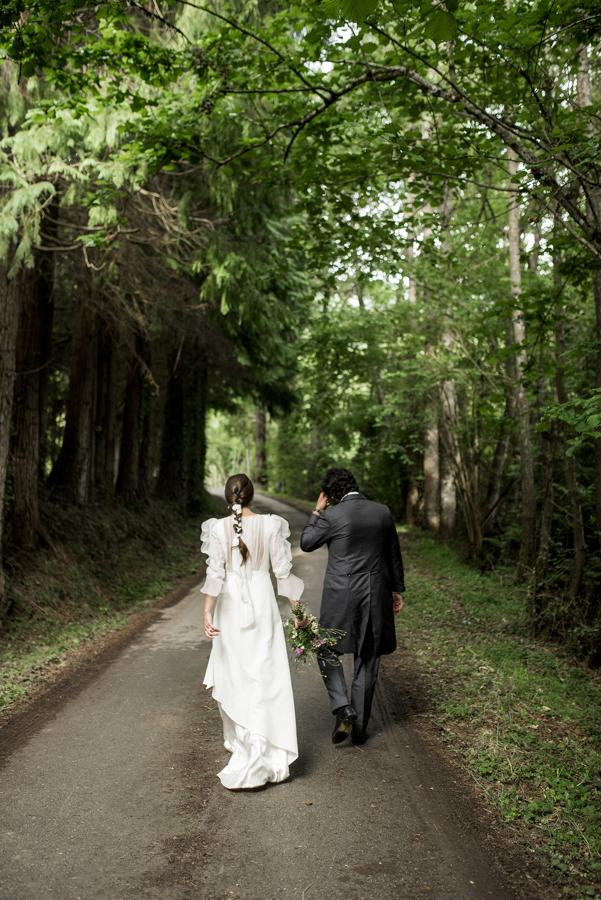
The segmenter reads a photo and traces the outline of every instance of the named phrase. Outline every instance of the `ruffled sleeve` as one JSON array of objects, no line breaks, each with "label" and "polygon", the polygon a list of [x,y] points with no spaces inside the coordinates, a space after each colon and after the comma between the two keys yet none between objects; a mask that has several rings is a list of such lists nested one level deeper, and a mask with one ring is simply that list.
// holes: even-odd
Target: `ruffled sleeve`
[{"label": "ruffled sleeve", "polygon": [[201,593],[216,597],[221,593],[225,576],[225,552],[223,543],[219,536],[217,525],[220,520],[213,518],[202,523],[201,530],[201,552],[207,555],[207,564],[205,581],[200,589]]},{"label": "ruffled sleeve", "polygon": [[273,571],[277,581],[278,594],[289,599],[300,599],[304,589],[304,582],[292,573],[292,551],[289,539],[290,529],[288,522],[280,516],[271,514],[272,532],[270,540],[270,558]]}]

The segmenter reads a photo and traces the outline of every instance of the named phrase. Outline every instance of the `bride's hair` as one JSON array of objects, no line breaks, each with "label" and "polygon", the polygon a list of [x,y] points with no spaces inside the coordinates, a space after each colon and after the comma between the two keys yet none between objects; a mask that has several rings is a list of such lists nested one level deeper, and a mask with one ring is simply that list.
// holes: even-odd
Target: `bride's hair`
[{"label": "bride's hair", "polygon": [[[224,491],[227,504],[231,509],[234,505],[238,505],[243,508],[250,504],[254,495],[254,487],[252,482],[246,474],[241,473],[229,477],[226,482]],[[242,513],[241,509],[237,511],[232,509],[234,520],[233,528],[238,540],[238,545],[244,564],[250,555],[248,548],[242,538]]]}]

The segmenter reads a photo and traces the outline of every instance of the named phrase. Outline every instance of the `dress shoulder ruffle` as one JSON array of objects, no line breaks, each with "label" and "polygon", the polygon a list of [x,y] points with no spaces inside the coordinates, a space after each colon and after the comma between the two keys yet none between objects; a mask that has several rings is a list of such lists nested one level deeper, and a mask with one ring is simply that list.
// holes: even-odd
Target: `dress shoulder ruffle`
[{"label": "dress shoulder ruffle", "polygon": [[216,531],[217,525],[221,520],[217,518],[213,517],[202,522],[201,527],[201,533],[200,537],[201,543],[201,552],[206,555],[209,555],[211,538]]},{"label": "dress shoulder ruffle", "polygon": [[291,533],[290,526],[287,520],[277,514],[273,513],[269,515],[271,519],[274,524],[274,530],[279,531],[283,539],[288,539]]},{"label": "dress shoulder ruffle", "polygon": [[289,539],[291,533],[290,526],[287,520],[275,514],[271,514],[272,529],[270,549],[272,569],[276,577],[279,595],[299,601],[304,589],[304,584],[302,580],[292,573],[293,557],[291,543]]}]

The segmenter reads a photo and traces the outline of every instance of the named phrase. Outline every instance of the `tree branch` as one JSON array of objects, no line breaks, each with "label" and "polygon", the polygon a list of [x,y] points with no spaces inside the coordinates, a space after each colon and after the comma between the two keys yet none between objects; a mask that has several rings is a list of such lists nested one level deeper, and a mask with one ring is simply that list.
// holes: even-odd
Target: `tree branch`
[{"label": "tree branch", "polygon": [[129,0],[129,5],[143,14],[143,15],[152,20],[158,21],[169,29],[174,31],[185,39],[186,43],[193,43],[184,32],[176,25],[167,21],[163,16],[156,12],[147,9],[139,3],[134,0]]},{"label": "tree branch", "polygon": [[327,96],[330,92],[326,89],[315,86],[294,66],[290,62],[278,49],[261,36],[256,34],[243,26],[234,20],[203,5],[191,1],[193,0],[177,0],[177,2],[206,13],[229,25],[231,28],[248,37],[267,48],[270,52],[277,56],[284,65],[298,77],[305,86],[324,100],[321,90],[325,91]]}]

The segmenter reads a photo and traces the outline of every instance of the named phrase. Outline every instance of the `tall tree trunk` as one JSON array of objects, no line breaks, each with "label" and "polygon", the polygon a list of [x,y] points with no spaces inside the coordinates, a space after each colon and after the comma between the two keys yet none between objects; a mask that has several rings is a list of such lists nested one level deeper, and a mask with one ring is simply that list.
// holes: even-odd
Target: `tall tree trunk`
[{"label": "tall tree trunk", "polygon": [[[592,275],[595,318],[596,352],[595,357],[595,388],[601,389],[601,268],[594,267]],[[579,52],[579,69],[577,79],[577,96],[578,104],[582,109],[592,105],[592,88],[589,57],[587,45],[583,45]],[[594,443],[595,465],[595,508],[596,528],[599,549],[601,549],[601,433]],[[589,185],[587,203],[588,217],[593,227],[599,232],[601,228],[601,189],[593,185]],[[591,125],[591,132],[594,137],[594,129]]]},{"label": "tall tree trunk", "polygon": [[554,483],[553,476],[555,449],[555,431],[552,429],[542,433],[541,472],[541,508],[539,520],[539,531],[538,548],[534,576],[531,582],[529,602],[531,621],[535,631],[540,630],[544,608],[541,595],[545,589],[545,579],[549,572],[550,552],[552,531]]},{"label": "tall tree trunk", "polygon": [[253,479],[259,488],[266,489],[268,484],[267,469],[267,415],[264,407],[259,407],[255,410],[254,419],[255,451],[255,455]]},{"label": "tall tree trunk", "polygon": [[131,353],[126,383],[120,446],[119,466],[115,492],[127,505],[136,503],[141,500],[139,480],[140,466],[141,420],[143,380],[143,369],[146,358],[146,338],[137,333]]},{"label": "tall tree trunk", "polygon": [[98,498],[107,499],[113,496],[115,483],[117,412],[116,379],[116,356],[114,342],[108,326],[104,326],[101,331],[98,338],[97,369],[97,386],[95,428],[96,443],[95,456],[95,493]]},{"label": "tall tree trunk", "polygon": [[[139,471],[138,482],[140,499],[144,500],[149,498],[152,474],[153,444],[154,400],[149,383],[148,377],[143,380],[142,389],[141,434],[139,461]],[[150,345],[147,343],[147,355],[146,360],[149,370],[151,365],[150,350]]]},{"label": "tall tree trunk", "polygon": [[[595,387],[601,392],[601,270],[596,270],[593,276],[593,286],[595,306],[595,326],[596,346]],[[595,463],[595,507],[596,529],[598,537],[598,547],[601,552],[601,435],[594,441]]]},{"label": "tall tree trunk", "polygon": [[[14,402],[14,395],[17,361],[17,338],[19,323],[23,279],[27,278],[27,272],[22,269],[13,277],[9,279],[8,275],[13,261],[13,248],[5,258],[0,258],[0,622],[7,611],[6,584],[3,565],[3,552],[5,532],[5,507]],[[14,63],[5,59],[0,69],[0,80],[4,102],[10,91],[15,70]],[[25,79],[21,79],[21,92],[26,96]],[[9,126],[9,134],[16,132],[17,125],[14,123]],[[5,185],[3,192],[9,189]]]},{"label": "tall tree trunk", "polygon": [[38,405],[40,418],[39,427],[39,479],[41,485],[46,481],[48,449],[47,441],[48,437],[49,393],[54,312],[54,298],[53,294],[55,265],[55,256],[52,243],[59,233],[60,197],[58,192],[53,198],[44,217],[42,235],[44,243],[49,248],[44,252],[40,251],[38,265],[39,274],[46,297],[46,302],[40,306],[41,361],[38,381],[39,397]]},{"label": "tall tree trunk", "polygon": [[[11,542],[23,549],[34,549],[37,545],[41,528],[39,502],[39,488],[44,476],[44,453],[46,414],[53,316],[54,254],[47,250],[37,249],[34,253],[33,268],[22,273],[22,292],[19,325],[17,338],[15,396],[14,400],[11,457],[11,471],[13,483],[13,501],[11,513]],[[44,239],[56,235],[58,223],[58,194],[54,199],[42,223]]]},{"label": "tall tree trunk", "polygon": [[[440,532],[443,537],[450,537],[455,529],[457,502],[456,472],[458,463],[457,456],[457,405],[456,386],[454,380],[446,379],[443,383],[441,389],[441,438],[439,451],[440,457],[439,463],[440,471]],[[443,334],[442,341],[447,347],[453,342],[449,334]]]},{"label": "tall tree trunk", "polygon": [[313,495],[315,491],[321,483],[323,476],[323,441],[321,429],[315,425],[311,429],[309,437],[308,462],[307,469],[307,481],[305,499],[312,499]]},{"label": "tall tree trunk", "polygon": [[[419,463],[416,458],[409,463],[409,472],[405,482],[406,486],[404,500],[404,521],[410,528],[418,523],[420,496],[416,474],[420,469]],[[415,256],[414,243],[415,235],[411,233],[405,251],[405,261],[407,269],[407,289],[405,299],[411,306],[415,306],[417,302],[417,283],[414,270],[415,264]],[[409,209],[413,209],[414,195],[408,190],[406,197],[406,204]]]},{"label": "tall tree trunk", "polygon": [[446,458],[453,461],[453,472],[456,494],[462,514],[463,522],[466,530],[472,558],[477,561],[480,557],[482,548],[482,540],[479,475],[479,467],[476,461],[477,453],[477,445],[468,448],[468,453],[458,446],[455,432],[447,428],[442,418],[440,431],[441,445],[445,447]]},{"label": "tall tree trunk", "polygon": [[[455,476],[458,462],[457,458],[457,408],[456,385],[452,378],[446,378],[441,387],[440,403],[441,415],[441,438],[439,451],[440,459],[440,532],[443,537],[449,537],[454,533],[457,507],[457,490]],[[449,231],[453,206],[453,192],[446,181],[441,210],[441,254],[449,275],[450,248]],[[450,325],[445,315],[440,343],[451,357],[455,341]]]},{"label": "tall tree trunk", "polygon": [[[423,481],[424,523],[428,529],[438,532],[440,527],[440,457],[439,398],[436,392],[432,391],[426,402],[426,431],[424,436]],[[430,139],[432,132],[432,120],[427,117],[422,120],[421,129],[423,139]],[[422,233],[422,239],[424,243],[428,241],[432,233],[431,227],[427,224]],[[427,215],[433,212],[431,205],[427,202],[423,207],[423,212]],[[428,289],[423,289],[424,303],[428,303]]]},{"label": "tall tree trunk", "polygon": [[17,333],[19,320],[22,278],[26,274],[22,271],[9,281],[8,276],[8,267],[1,267],[0,272],[0,620],[6,610],[6,600],[5,579],[2,564],[2,552],[4,532],[4,517],[6,485],[10,439],[10,429],[12,418],[16,364],[16,353]]},{"label": "tall tree trunk", "polygon": [[[559,427],[563,445],[561,449],[563,458],[567,493],[569,503],[573,540],[573,555],[570,569],[569,590],[570,600],[574,601],[579,593],[586,562],[586,544],[580,492],[577,476],[575,457],[566,453],[566,424],[560,421]],[[555,305],[555,383],[558,402],[563,405],[568,403],[568,394],[565,382],[565,370],[566,348],[564,320],[559,298],[561,286],[558,258],[553,259],[553,278],[558,298]]]},{"label": "tall tree trunk", "polygon": [[196,346],[192,355],[193,361],[187,373],[186,398],[186,512],[192,516],[198,516],[202,511],[203,505],[206,452],[206,412],[207,370],[200,349]]},{"label": "tall tree trunk", "polygon": [[97,338],[97,317],[90,303],[81,299],[77,304],[72,339],[70,374],[66,408],[66,419],[61,449],[48,480],[49,487],[65,496],[69,500],[83,505],[90,499],[94,465],[94,451],[93,428],[95,417],[96,382],[95,369]]},{"label": "tall tree trunk", "polygon": [[508,425],[513,416],[513,400],[511,392],[508,387],[506,398],[503,418],[499,426],[499,432],[492,459],[485,504],[485,512],[482,524],[483,535],[487,536],[493,533],[502,495],[502,482],[510,444],[510,433]]},{"label": "tall tree trunk", "polygon": [[[448,446],[441,440],[440,450],[440,535],[446,538],[452,536],[455,530],[457,503],[457,491],[455,477],[455,466],[449,457]],[[452,404],[450,409],[443,411],[443,415],[450,418],[454,415],[455,408],[454,385],[452,381],[444,386],[445,404]],[[454,427],[450,421],[446,427]]]},{"label": "tall tree trunk", "polygon": [[[426,428],[424,448],[423,473],[424,479],[424,519],[426,527],[431,530],[438,532],[440,527],[440,474],[439,451],[439,425],[437,417],[431,419]],[[430,409],[431,414],[435,413],[435,409]]]},{"label": "tall tree trunk", "polygon": [[[524,385],[524,376],[527,360],[525,345],[526,338],[524,317],[521,304],[520,226],[517,199],[517,191],[513,190],[509,195],[508,228],[509,260],[509,269],[512,301],[512,309],[510,321],[510,339],[514,349],[514,355],[512,361],[512,375],[515,413],[517,417],[520,464],[521,540],[518,571],[524,576],[532,571],[536,556],[536,500],[534,476],[534,460],[530,424],[529,407]],[[510,188],[514,185],[517,172],[517,156],[513,150],[508,148],[508,171]]]},{"label": "tall tree trunk", "polygon": [[410,527],[416,526],[417,518],[417,509],[419,498],[419,492],[416,480],[412,473],[407,478],[404,508],[404,520],[406,525]]},{"label": "tall tree trunk", "polygon": [[184,390],[181,359],[182,346],[169,357],[168,367],[168,378],[165,399],[159,470],[156,488],[157,495],[167,499],[178,499],[183,496],[184,454]]},{"label": "tall tree trunk", "polygon": [[34,269],[24,271],[21,281],[21,305],[17,340],[15,394],[13,411],[11,457],[10,463],[13,491],[11,514],[11,541],[22,549],[31,550],[37,546],[40,527],[39,492],[40,408],[40,372],[47,362],[44,358],[44,341],[41,328],[45,317],[45,307],[49,304],[48,285],[43,282],[40,276],[38,253],[34,255]]}]

